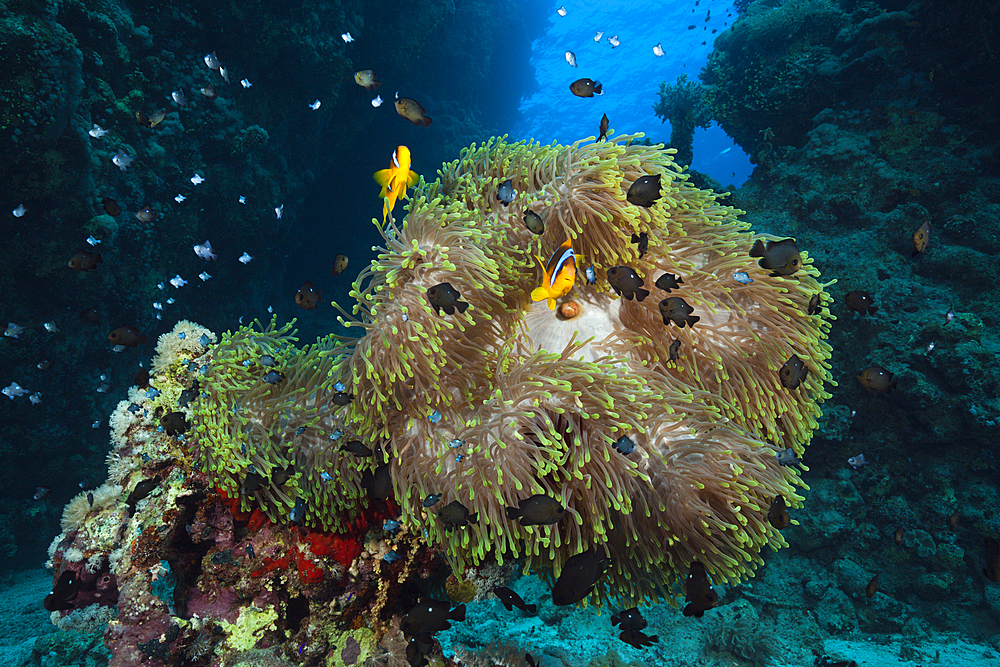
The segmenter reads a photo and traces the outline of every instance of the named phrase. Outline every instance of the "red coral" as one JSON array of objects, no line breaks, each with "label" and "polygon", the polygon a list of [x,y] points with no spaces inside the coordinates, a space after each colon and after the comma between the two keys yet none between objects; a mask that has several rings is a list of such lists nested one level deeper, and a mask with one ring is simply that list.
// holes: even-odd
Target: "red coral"
[{"label": "red coral", "polygon": [[255,532],[262,528],[267,521],[266,517],[260,510],[255,508],[250,515],[247,525],[248,531]]},{"label": "red coral", "polygon": [[339,535],[315,531],[309,531],[304,539],[309,543],[311,552],[318,556],[332,557],[345,568],[349,568],[354,559],[358,557],[362,550],[362,545],[359,540],[349,535]]},{"label": "red coral", "polygon": [[241,522],[247,521],[250,517],[252,513],[242,512],[239,508],[239,502],[238,498],[230,498],[224,490],[220,488],[215,488],[219,495],[221,504],[228,508],[235,520]]},{"label": "red coral", "polygon": [[318,584],[323,580],[324,576],[323,570],[315,563],[307,558],[304,553],[298,552],[297,562],[299,574],[303,583],[308,584]]},{"label": "red coral", "polygon": [[263,566],[257,570],[253,571],[250,576],[253,578],[258,578],[275,570],[280,569],[287,569],[292,564],[288,557],[273,558],[269,557],[265,557]]}]

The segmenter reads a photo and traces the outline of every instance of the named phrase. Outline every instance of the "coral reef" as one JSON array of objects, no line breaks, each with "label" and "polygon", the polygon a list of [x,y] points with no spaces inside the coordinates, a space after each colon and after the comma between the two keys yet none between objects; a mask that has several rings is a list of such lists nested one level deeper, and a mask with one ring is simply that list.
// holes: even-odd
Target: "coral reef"
[{"label": "coral reef", "polygon": [[[997,625],[982,612],[995,596],[995,586],[981,580],[984,540],[1000,534],[996,487],[1000,362],[998,283],[977,268],[994,264],[998,250],[997,134],[993,116],[998,94],[987,73],[995,65],[1000,9],[989,3],[973,1],[951,5],[788,0],[784,2],[754,2],[719,40],[702,77],[718,121],[756,161],[754,176],[733,197],[734,204],[749,211],[747,219],[772,233],[793,235],[808,248],[826,276],[837,277],[832,372],[837,382],[806,460],[810,465],[806,506],[823,510],[801,515],[801,527],[787,535],[791,548],[772,557],[767,572],[808,571],[796,561],[808,556],[812,581],[799,600],[820,606],[815,616],[827,632],[899,633],[918,640],[929,631],[995,635]],[[853,376],[874,363],[894,373],[898,383],[890,394],[869,395]],[[867,290],[880,308],[876,315],[860,316],[838,303],[851,290]],[[913,233],[926,221],[932,231],[931,244],[914,256]],[[771,578],[772,587],[789,593],[800,586],[793,575]],[[876,569],[880,572],[879,592],[868,602],[863,590]],[[872,464],[854,471],[846,460],[863,452]],[[843,563],[832,582],[818,574],[834,563]]]},{"label": "coral reef", "polygon": [[681,74],[674,84],[660,83],[659,98],[653,107],[655,115],[665,122],[670,121],[671,127],[670,146],[677,150],[676,161],[681,165],[690,165],[693,158],[693,140],[696,127],[708,128],[713,119],[713,110],[707,99],[704,87],[700,83],[690,80],[686,74]]},{"label": "coral reef", "polygon": [[[382,520],[396,512],[385,500],[361,506],[337,533],[305,529],[283,522],[271,523],[256,504],[249,512],[193,465],[199,453],[190,429],[165,429],[162,417],[171,411],[184,412],[187,421],[196,419],[189,392],[207,379],[211,365],[223,369],[233,340],[247,342],[251,335],[228,334],[214,347],[215,335],[185,320],[161,338],[146,391],[134,387],[113,416],[115,440],[109,463],[111,480],[97,490],[72,501],[65,509],[64,531],[51,544],[49,566],[54,570],[53,619],[59,627],[78,632],[101,632],[111,653],[109,665],[199,665],[278,664],[295,654],[297,664],[356,665],[377,652],[376,641],[394,616],[406,612],[439,571],[443,580],[445,563],[406,529],[393,534],[380,530]],[[79,583],[69,589],[62,584],[68,570]],[[257,332],[254,344],[267,342],[266,333]],[[330,664],[327,654],[340,656]],[[401,558],[385,558],[391,551]],[[265,348],[280,357],[278,349]]]}]

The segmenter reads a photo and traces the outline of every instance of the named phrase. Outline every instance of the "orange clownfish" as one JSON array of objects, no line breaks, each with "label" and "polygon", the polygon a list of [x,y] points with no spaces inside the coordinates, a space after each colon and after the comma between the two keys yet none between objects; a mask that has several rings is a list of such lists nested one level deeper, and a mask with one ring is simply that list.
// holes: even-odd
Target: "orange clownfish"
[{"label": "orange clownfish", "polygon": [[405,146],[399,145],[392,155],[392,167],[375,172],[374,179],[383,188],[379,196],[384,199],[383,214],[383,225],[393,209],[397,199],[406,196],[406,188],[415,186],[419,179],[419,175],[410,170],[411,156],[409,149]]},{"label": "orange clownfish", "polygon": [[546,300],[551,311],[556,309],[556,299],[560,298],[570,292],[574,286],[576,269],[574,252],[571,246],[571,242],[567,239],[562,245],[553,252],[547,264],[543,264],[541,258],[535,256],[543,270],[542,284],[531,292],[531,299],[536,302]]}]

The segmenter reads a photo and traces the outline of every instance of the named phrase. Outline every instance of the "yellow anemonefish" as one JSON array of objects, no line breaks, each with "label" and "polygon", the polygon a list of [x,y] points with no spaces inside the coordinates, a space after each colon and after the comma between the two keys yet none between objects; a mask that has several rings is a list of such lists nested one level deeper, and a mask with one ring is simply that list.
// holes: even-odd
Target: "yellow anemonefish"
[{"label": "yellow anemonefish", "polygon": [[397,199],[406,196],[406,189],[416,185],[419,179],[419,175],[410,170],[411,156],[409,149],[405,146],[399,145],[392,155],[392,167],[375,172],[374,179],[383,188],[379,196],[384,199],[383,214],[383,225],[393,209]]},{"label": "yellow anemonefish", "polygon": [[567,239],[562,245],[553,252],[547,264],[543,264],[541,258],[535,256],[543,270],[542,284],[531,292],[532,301],[538,301],[547,300],[547,304],[551,311],[556,309],[556,300],[571,291],[574,285],[576,272],[575,255],[572,249],[570,240]]}]

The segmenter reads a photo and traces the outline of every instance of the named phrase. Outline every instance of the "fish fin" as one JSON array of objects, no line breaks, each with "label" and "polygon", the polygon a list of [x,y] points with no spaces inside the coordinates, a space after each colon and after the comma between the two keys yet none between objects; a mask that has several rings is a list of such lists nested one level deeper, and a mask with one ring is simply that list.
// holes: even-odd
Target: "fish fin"
[{"label": "fish fin", "polygon": [[460,314],[464,314],[465,310],[466,311],[470,304],[466,302],[457,301],[456,304]]},{"label": "fish fin", "polygon": [[380,86],[381,82],[377,81],[373,81],[369,90],[373,91],[377,90]]},{"label": "fish fin", "polygon": [[548,297],[548,289],[544,287],[537,287],[532,291],[531,296],[532,301],[534,302],[546,300]]},{"label": "fish fin", "polygon": [[765,257],[765,248],[763,243],[759,238],[753,246],[749,252],[749,257]]},{"label": "fish fin", "polygon": [[407,182],[408,187],[412,187],[416,186],[419,181],[419,175],[415,172],[411,170],[408,174],[406,183]]},{"label": "fish fin", "polygon": [[547,300],[547,304],[550,310],[554,311],[556,309],[557,303],[555,298],[550,296],[549,296]]},{"label": "fish fin", "polygon": [[530,614],[535,614],[537,611],[537,605],[533,604],[526,604],[525,607],[525,611]]},{"label": "fish fin", "polygon": [[432,119],[428,117],[424,116],[421,120],[423,127],[427,127],[432,123]]},{"label": "fish fin", "polygon": [[635,290],[636,296],[636,301],[640,302],[644,300],[650,293],[648,290],[641,288]]},{"label": "fish fin", "polygon": [[383,187],[383,193],[385,192],[392,177],[393,169],[386,169],[380,170],[374,173],[373,178],[379,185]]}]

